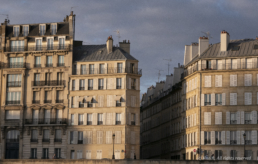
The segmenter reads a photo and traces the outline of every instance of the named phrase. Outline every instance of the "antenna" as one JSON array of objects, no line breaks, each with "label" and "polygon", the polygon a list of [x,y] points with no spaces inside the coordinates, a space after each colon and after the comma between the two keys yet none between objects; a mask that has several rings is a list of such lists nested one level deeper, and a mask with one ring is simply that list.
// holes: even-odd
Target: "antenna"
[{"label": "antenna", "polygon": [[9,15],[7,14],[0,14],[1,15],[7,16],[6,17],[8,23],[9,25],[10,20],[9,19]]},{"label": "antenna", "polygon": [[72,8],[71,6],[71,12],[72,10],[72,9],[77,7],[79,6],[73,6]]},{"label": "antenna", "polygon": [[207,32],[200,31],[206,35],[207,38],[208,36],[208,40],[209,39],[213,37],[211,36],[209,31]]},{"label": "antenna", "polygon": [[158,76],[158,81],[159,83],[159,79],[161,74],[160,72],[164,70],[157,69],[155,69],[159,71]]},{"label": "antenna", "polygon": [[173,61],[171,60],[173,59],[162,59],[168,61],[168,64],[167,63],[168,67],[168,76],[169,74],[169,66],[170,66],[169,62]]},{"label": "antenna", "polygon": [[118,38],[118,42],[119,44],[120,36],[120,31],[119,30],[117,30],[113,32],[116,32]]}]

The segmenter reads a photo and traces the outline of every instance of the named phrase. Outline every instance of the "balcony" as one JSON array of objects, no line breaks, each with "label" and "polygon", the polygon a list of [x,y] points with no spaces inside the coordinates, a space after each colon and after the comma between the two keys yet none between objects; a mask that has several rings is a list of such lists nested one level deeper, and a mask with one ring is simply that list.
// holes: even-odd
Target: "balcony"
[{"label": "balcony", "polygon": [[30,139],[30,142],[38,142],[38,139]]},{"label": "balcony", "polygon": [[78,144],[83,144],[83,140],[78,140]]},{"label": "balcony", "polygon": [[121,107],[121,102],[116,102],[116,107]]},{"label": "balcony", "polygon": [[252,144],[252,140],[245,140],[245,144],[247,145],[251,145]]},{"label": "balcony", "polygon": [[55,142],[57,142],[62,143],[62,139],[55,138],[54,141]]},{"label": "balcony", "polygon": [[21,81],[12,81],[7,83],[7,87],[21,87]]},{"label": "balcony", "polygon": [[233,124],[237,124],[237,120],[230,120],[230,123]]},{"label": "balcony", "polygon": [[131,86],[131,89],[136,90],[136,87],[135,86]]},{"label": "balcony", "polygon": [[59,67],[61,67],[65,66],[65,63],[57,63],[58,68]]},{"label": "balcony", "polygon": [[204,143],[207,144],[211,144],[211,140],[208,140],[206,138]]},{"label": "balcony", "polygon": [[52,103],[52,100],[44,100],[44,103]]},{"label": "balcony", "polygon": [[50,139],[48,138],[44,138],[43,137],[42,142],[50,142]]},{"label": "balcony", "polygon": [[48,156],[44,156],[40,159],[49,159],[49,157]]},{"label": "balcony", "polygon": [[48,63],[44,66],[47,67],[53,67],[53,64],[52,63]]},{"label": "balcony", "polygon": [[83,103],[79,103],[79,108],[84,108],[84,104]]},{"label": "balcony", "polygon": [[230,145],[236,145],[237,144],[237,140],[230,140]]},{"label": "balcony", "polygon": [[245,124],[251,124],[251,120],[245,120]]},{"label": "balcony", "polygon": [[103,121],[98,121],[98,125],[103,125]]},{"label": "balcony", "polygon": [[217,140],[216,138],[215,144],[222,144],[222,141],[221,140]]},{"label": "balcony", "polygon": [[85,90],[85,87],[79,87],[79,90]]},{"label": "balcony", "polygon": [[6,139],[6,143],[18,143],[19,142],[19,138],[15,138],[17,139]]},{"label": "balcony", "polygon": [[20,105],[20,100],[15,100],[17,101],[6,101],[6,105]]},{"label": "balcony", "polygon": [[217,106],[222,105],[222,102],[215,102],[216,107]]},{"label": "balcony", "polygon": [[22,62],[15,62],[13,63],[3,63],[1,64],[1,68],[26,68],[26,63]]},{"label": "balcony", "polygon": [[78,125],[83,125],[83,121],[78,121]]},{"label": "balcony", "polygon": [[88,90],[93,90],[93,87],[88,87]]},{"label": "balcony", "polygon": [[142,69],[134,68],[130,67],[126,68],[122,68],[112,67],[110,68],[101,68],[97,69],[97,68],[92,69],[88,68],[82,69],[77,69],[72,72],[74,76],[75,75],[79,75],[79,71],[81,75],[92,74],[109,74],[124,73],[128,73],[142,75]]},{"label": "balcony", "polygon": [[210,105],[211,105],[211,102],[204,102],[205,104],[205,106]]},{"label": "balcony", "polygon": [[63,98],[62,100],[60,99],[55,101],[57,102],[55,103],[63,103],[64,102]]},{"label": "balcony", "polygon": [[50,118],[52,119],[48,118],[43,118],[41,119],[25,119],[25,124],[67,124],[66,119],[67,118]]},{"label": "balcony", "polygon": [[116,125],[121,125],[121,121],[116,121]]},{"label": "balcony", "polygon": [[72,49],[71,46],[72,45],[67,44],[65,45],[55,45],[41,46],[43,45],[30,46],[27,48],[23,46],[14,46],[8,47],[6,48],[6,52],[14,52],[29,51],[56,51],[61,50],[68,51]]},{"label": "balcony", "polygon": [[32,104],[40,104],[40,100],[32,100]]},{"label": "balcony", "polygon": [[92,121],[87,121],[87,125],[92,125]]},{"label": "balcony", "polygon": [[121,89],[121,86],[116,86],[116,89]]},{"label": "balcony", "polygon": [[135,121],[131,121],[131,125],[135,125]]},{"label": "balcony", "polygon": [[32,86],[61,86],[65,84],[65,80],[53,80],[49,81],[32,81]]},{"label": "balcony", "polygon": [[87,106],[89,108],[93,107],[93,104],[92,103],[88,103]]},{"label": "balcony", "polygon": [[34,64],[34,68],[41,68],[41,64]]},{"label": "balcony", "polygon": [[103,86],[99,86],[98,88],[99,90],[103,90]]}]

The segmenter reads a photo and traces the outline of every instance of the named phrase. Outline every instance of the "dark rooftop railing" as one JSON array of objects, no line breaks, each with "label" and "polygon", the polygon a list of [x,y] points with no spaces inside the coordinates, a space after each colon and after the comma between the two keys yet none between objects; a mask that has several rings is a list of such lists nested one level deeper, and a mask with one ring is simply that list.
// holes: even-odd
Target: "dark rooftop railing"
[{"label": "dark rooftop railing", "polygon": [[15,62],[13,63],[1,63],[0,66],[2,68],[26,68],[26,63],[24,62]]},{"label": "dark rooftop railing", "polygon": [[142,69],[136,68],[126,67],[128,68],[122,68],[112,67],[110,68],[106,68],[100,69],[102,68],[86,69],[88,68],[84,69],[74,69],[73,71],[73,75],[82,75],[86,74],[84,75],[93,74],[111,74],[124,73],[128,73],[142,75]]},{"label": "dark rooftop railing", "polygon": [[72,50],[72,49],[70,44],[65,44],[67,45],[52,45],[44,46],[40,45],[32,46],[25,47],[27,46],[14,46],[6,47],[6,52],[13,52],[30,51],[45,51],[62,50],[68,51]]}]

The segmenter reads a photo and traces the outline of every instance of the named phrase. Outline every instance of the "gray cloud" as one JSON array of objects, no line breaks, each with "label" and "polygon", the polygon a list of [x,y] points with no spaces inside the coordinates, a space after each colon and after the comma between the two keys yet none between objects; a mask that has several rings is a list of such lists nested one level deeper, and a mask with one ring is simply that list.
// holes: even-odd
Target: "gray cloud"
[{"label": "gray cloud", "polygon": [[[144,93],[148,87],[157,81],[157,69],[163,69],[162,76],[164,80],[167,73],[167,62],[162,59],[174,59],[171,63],[172,67],[176,67],[178,62],[183,63],[184,45],[189,44],[192,42],[197,42],[199,37],[203,35],[202,31],[209,31],[213,37],[209,42],[214,43],[219,42],[220,38],[219,35],[221,30],[226,30],[230,33],[231,39],[254,38],[257,36],[258,26],[256,19],[258,13],[257,9],[258,1],[254,0],[194,0],[124,0],[100,0],[96,1],[84,0],[78,0],[74,1],[70,0],[23,0],[19,1],[11,0],[0,0],[0,14],[9,14],[11,24],[19,24],[62,21],[64,17],[70,13],[71,7],[76,6],[73,10],[76,15],[76,39],[85,41],[88,44],[105,44],[106,38],[112,34],[116,45],[118,41],[113,31],[119,29],[121,34],[121,40],[128,39],[131,41],[131,54],[139,60],[139,67],[143,69],[143,75],[141,81],[141,92]],[[4,16],[0,15],[0,20],[4,21]]]}]

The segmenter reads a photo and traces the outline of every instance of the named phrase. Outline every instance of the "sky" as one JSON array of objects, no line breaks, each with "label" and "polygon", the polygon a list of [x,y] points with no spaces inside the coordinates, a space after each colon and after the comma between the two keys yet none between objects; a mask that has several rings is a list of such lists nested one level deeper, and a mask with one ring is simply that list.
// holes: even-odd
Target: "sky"
[{"label": "sky", "polygon": [[198,42],[198,37],[206,35],[202,32],[210,32],[212,38],[208,41],[213,44],[220,42],[220,32],[225,29],[230,35],[230,39],[236,39],[255,38],[258,34],[258,21],[257,17],[258,13],[258,0],[43,0],[0,0],[0,23],[5,21],[6,16],[1,14],[9,14],[10,24],[20,24],[58,22],[62,22],[65,16],[70,14],[71,9],[76,15],[76,25],[75,40],[81,40],[86,44],[105,44],[107,37],[112,35],[114,40],[114,45],[118,44],[118,38],[115,31],[120,30],[120,41],[125,40],[130,40],[131,44],[131,53],[139,62],[139,66],[142,70],[141,85],[141,94],[146,92],[148,87],[155,85],[158,80],[158,70],[162,70],[160,80],[165,80],[165,77],[168,73],[168,61],[163,59],[173,59],[170,63],[170,73],[173,72],[173,68],[177,67],[178,63],[183,64],[184,54],[184,46],[189,45],[193,42]]}]

